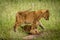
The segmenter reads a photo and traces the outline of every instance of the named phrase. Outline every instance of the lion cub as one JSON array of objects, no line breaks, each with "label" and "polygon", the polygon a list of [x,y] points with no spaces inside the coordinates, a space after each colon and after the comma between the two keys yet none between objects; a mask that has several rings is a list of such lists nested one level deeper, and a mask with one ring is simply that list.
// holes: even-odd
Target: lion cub
[{"label": "lion cub", "polygon": [[25,32],[27,32],[29,34],[35,35],[40,33],[40,32],[37,28],[31,29],[31,25],[25,25],[23,28]]}]

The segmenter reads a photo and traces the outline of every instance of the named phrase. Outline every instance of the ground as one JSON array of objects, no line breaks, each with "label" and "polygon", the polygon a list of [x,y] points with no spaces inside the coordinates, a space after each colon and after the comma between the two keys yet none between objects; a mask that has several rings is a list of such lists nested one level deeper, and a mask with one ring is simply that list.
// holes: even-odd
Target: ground
[{"label": "ground", "polygon": [[[19,11],[26,10],[30,8],[32,8],[31,11],[34,10],[47,9],[49,10],[50,14],[50,16],[49,21],[47,21],[43,18],[40,20],[45,27],[46,31],[45,29],[37,38],[33,38],[32,40],[60,40],[60,0],[0,0],[0,40],[3,40],[1,39],[6,40],[24,40],[21,38],[29,35],[25,33],[27,32],[23,32],[20,26],[17,31],[18,32],[14,32],[13,29],[14,24],[15,20],[16,13]],[[42,31],[42,29],[38,27],[38,29]]]}]

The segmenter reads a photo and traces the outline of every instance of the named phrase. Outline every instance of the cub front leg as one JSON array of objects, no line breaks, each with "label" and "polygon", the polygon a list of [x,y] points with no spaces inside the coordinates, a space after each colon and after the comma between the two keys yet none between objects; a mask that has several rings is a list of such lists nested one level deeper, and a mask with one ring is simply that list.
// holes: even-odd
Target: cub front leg
[{"label": "cub front leg", "polygon": [[40,22],[38,21],[35,23],[38,25],[43,29],[45,29],[44,25]]}]

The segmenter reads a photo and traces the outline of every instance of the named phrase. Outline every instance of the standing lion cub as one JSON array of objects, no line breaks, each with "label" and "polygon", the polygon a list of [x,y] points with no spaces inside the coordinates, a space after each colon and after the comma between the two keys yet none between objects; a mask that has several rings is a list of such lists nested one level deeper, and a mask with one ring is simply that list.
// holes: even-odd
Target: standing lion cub
[{"label": "standing lion cub", "polygon": [[[37,11],[29,11],[28,9],[27,11],[21,11],[16,13],[16,21],[15,21],[14,30],[16,32],[16,30],[18,28],[18,26],[23,24],[27,24],[27,25],[24,26],[24,28],[23,28],[25,31],[29,31],[29,33],[31,33],[31,34],[39,34],[39,30],[37,28],[38,24],[42,29],[44,29],[44,26],[39,21],[41,18],[44,18],[45,20],[49,20],[49,10],[37,10]],[[30,26],[28,24],[30,24]],[[27,25],[28,25],[28,26]]]}]

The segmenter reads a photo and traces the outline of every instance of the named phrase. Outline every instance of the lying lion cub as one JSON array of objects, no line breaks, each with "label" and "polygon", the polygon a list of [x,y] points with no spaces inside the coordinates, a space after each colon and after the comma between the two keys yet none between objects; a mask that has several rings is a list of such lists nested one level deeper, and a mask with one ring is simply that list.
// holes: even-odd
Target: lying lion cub
[{"label": "lying lion cub", "polygon": [[31,25],[26,25],[23,27],[21,28],[25,30],[24,31],[28,33],[29,34],[34,34],[32,35],[39,34],[40,31],[36,28],[35,27],[32,31],[31,29]]}]

